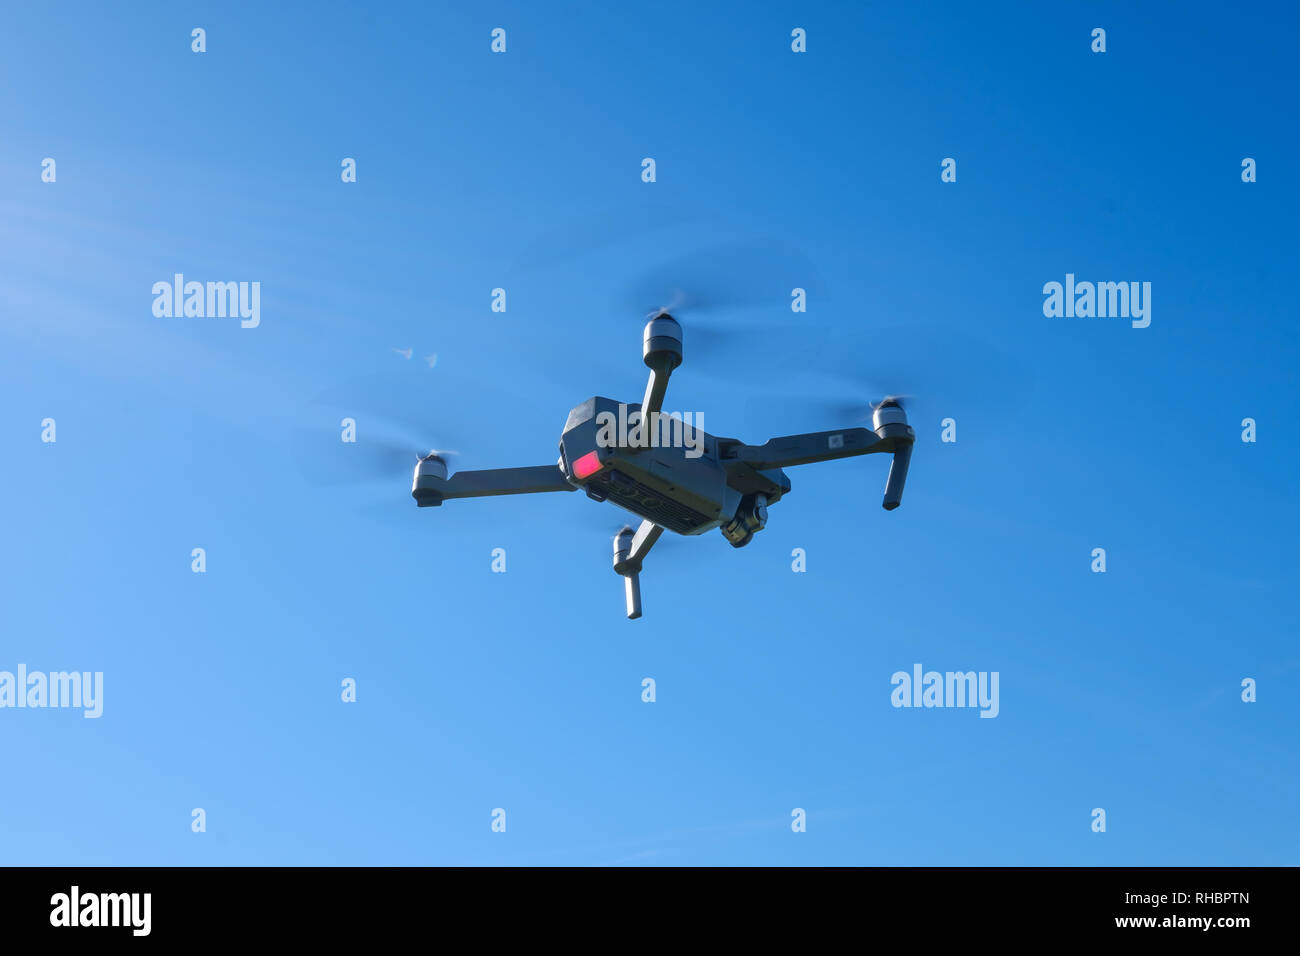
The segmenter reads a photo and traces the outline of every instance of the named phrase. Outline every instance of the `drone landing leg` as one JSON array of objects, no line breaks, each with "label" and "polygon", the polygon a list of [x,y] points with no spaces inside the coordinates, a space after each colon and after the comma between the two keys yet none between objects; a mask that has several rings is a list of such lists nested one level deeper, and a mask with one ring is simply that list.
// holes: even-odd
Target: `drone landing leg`
[{"label": "drone landing leg", "polygon": [[641,617],[642,611],[638,572],[630,572],[624,576],[627,615],[628,619],[636,619]]},{"label": "drone landing leg", "polygon": [[624,577],[627,619],[640,619],[642,612],[639,579],[643,559],[663,532],[663,528],[648,520],[643,520],[635,534],[630,527],[625,527],[615,535],[613,542],[614,571]]}]

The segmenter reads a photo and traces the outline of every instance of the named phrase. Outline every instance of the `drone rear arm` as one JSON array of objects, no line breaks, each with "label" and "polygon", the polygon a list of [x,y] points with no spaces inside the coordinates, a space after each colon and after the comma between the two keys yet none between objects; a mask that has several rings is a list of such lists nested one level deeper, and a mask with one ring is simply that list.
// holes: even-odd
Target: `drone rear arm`
[{"label": "drone rear arm", "polygon": [[665,530],[649,520],[643,520],[636,532],[627,527],[614,536],[614,571],[624,577],[627,617],[634,620],[642,616],[639,576],[644,558]]},{"label": "drone rear arm", "polygon": [[421,461],[417,467],[411,493],[420,507],[440,505],[445,499],[568,491],[576,490],[557,465],[463,471],[455,473],[449,478],[438,477],[437,468],[425,468],[426,461]]},{"label": "drone rear arm", "polygon": [[643,336],[643,359],[650,372],[641,407],[642,419],[657,429],[657,418],[661,412],[669,379],[673,370],[681,364],[683,352],[681,327],[678,322],[664,311],[652,318],[646,325]]}]

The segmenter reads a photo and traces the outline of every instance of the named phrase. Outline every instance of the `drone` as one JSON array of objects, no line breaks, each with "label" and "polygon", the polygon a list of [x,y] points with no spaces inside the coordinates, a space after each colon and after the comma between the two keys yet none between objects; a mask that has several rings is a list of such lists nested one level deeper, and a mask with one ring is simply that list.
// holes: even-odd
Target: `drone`
[{"label": "drone", "polygon": [[[753,446],[731,438],[717,438],[662,413],[669,376],[683,361],[682,325],[665,310],[650,317],[643,332],[643,358],[650,374],[641,404],[624,405],[597,395],[572,408],[559,441],[559,458],[554,465],[459,471],[449,476],[445,459],[435,451],[420,458],[415,467],[411,494],[419,507],[440,506],[449,499],[583,490],[592,500],[612,502],[642,519],[636,531],[625,525],[613,538],[613,570],[623,578],[628,620],[642,617],[640,574],[646,556],[665,531],[693,537],[717,528],[733,547],[744,547],[766,526],[769,508],[792,490],[783,468],[876,453],[893,454],[882,505],[889,512],[900,506],[915,437],[899,398],[889,396],[873,407],[871,429],[861,427],[788,435]],[[613,440],[604,424],[616,418],[639,426]],[[661,434],[684,437],[690,441],[654,441]]]}]

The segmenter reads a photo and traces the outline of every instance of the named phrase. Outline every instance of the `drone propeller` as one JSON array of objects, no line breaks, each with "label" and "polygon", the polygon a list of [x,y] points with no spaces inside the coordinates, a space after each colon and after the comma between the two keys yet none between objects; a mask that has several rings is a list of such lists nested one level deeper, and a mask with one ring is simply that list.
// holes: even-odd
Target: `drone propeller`
[{"label": "drone propeller", "polygon": [[907,409],[912,403],[913,395],[890,393],[877,400],[851,394],[847,397],[828,399],[824,405],[825,412],[836,421],[851,425],[861,425],[871,421],[877,408],[891,403]]},{"label": "drone propeller", "polygon": [[707,311],[769,306],[788,310],[793,288],[820,291],[821,279],[818,271],[808,258],[792,245],[771,240],[744,240],[719,245],[678,256],[651,269],[630,285],[628,293],[632,306],[642,311],[679,311],[693,315]]},{"label": "drone propeller", "polygon": [[[719,245],[675,258],[659,265],[631,283],[625,296],[628,314],[641,322],[665,311],[683,322],[688,361],[723,359],[742,362],[750,351],[770,353],[774,344],[770,336],[796,331],[807,333],[808,323],[770,316],[789,316],[793,289],[804,289],[804,296],[822,296],[822,277],[810,260],[791,245],[768,240],[748,240]],[[768,313],[760,319],[730,315],[741,310]]]},{"label": "drone propeller", "polygon": [[403,476],[408,480],[416,462],[431,453],[445,460],[458,457],[459,452],[384,433],[368,434],[368,419],[357,419],[355,435],[345,440],[341,429],[330,430],[299,428],[294,433],[294,455],[300,469],[311,483],[323,485],[372,481],[396,481],[399,489]]},{"label": "drone propeller", "polygon": [[297,428],[293,435],[293,453],[299,468],[310,483],[326,485],[384,480],[400,491],[418,460],[434,452],[445,460],[460,453],[433,440],[445,437],[445,431],[415,422],[411,413],[434,404],[428,376],[403,369],[399,372],[366,376],[329,387],[315,396],[304,413],[312,424]]},{"label": "drone propeller", "polygon": [[[557,496],[569,500],[573,503],[567,506],[558,504],[552,506],[566,509],[561,523],[566,528],[574,529],[581,537],[604,541],[606,545],[625,528],[635,532],[639,527],[642,518],[609,501],[599,503],[589,500],[582,494]],[[659,539],[655,546],[657,552],[676,549],[687,537],[666,531]],[[557,509],[557,520],[561,515]]]},{"label": "drone propeller", "polygon": [[869,423],[876,408],[890,400],[904,407],[912,420],[938,423],[942,418],[962,416],[985,421],[1006,422],[1033,392],[1033,377],[1015,355],[991,340],[945,328],[914,325],[871,330],[864,339],[842,338],[814,350],[804,350],[791,360],[798,369],[781,376],[788,396],[775,399],[797,410],[807,409],[808,417],[857,424]]},{"label": "drone propeller", "polygon": [[534,237],[519,249],[508,266],[507,274],[513,278],[522,277],[544,270],[560,268],[576,263],[586,263],[603,255],[616,254],[621,255],[644,244],[664,241],[660,234],[667,229],[686,230],[699,219],[698,213],[679,208],[666,208],[662,202],[647,202],[643,201],[604,209],[593,214],[580,217],[567,225],[558,226]]}]

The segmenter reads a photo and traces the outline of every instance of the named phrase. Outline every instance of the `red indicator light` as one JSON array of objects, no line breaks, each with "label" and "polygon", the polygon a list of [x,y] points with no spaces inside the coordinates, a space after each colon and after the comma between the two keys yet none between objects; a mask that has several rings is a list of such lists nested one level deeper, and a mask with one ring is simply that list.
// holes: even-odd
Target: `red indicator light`
[{"label": "red indicator light", "polygon": [[579,479],[584,479],[593,474],[601,468],[602,464],[596,451],[591,451],[578,458],[573,464],[573,469],[575,476]]}]

